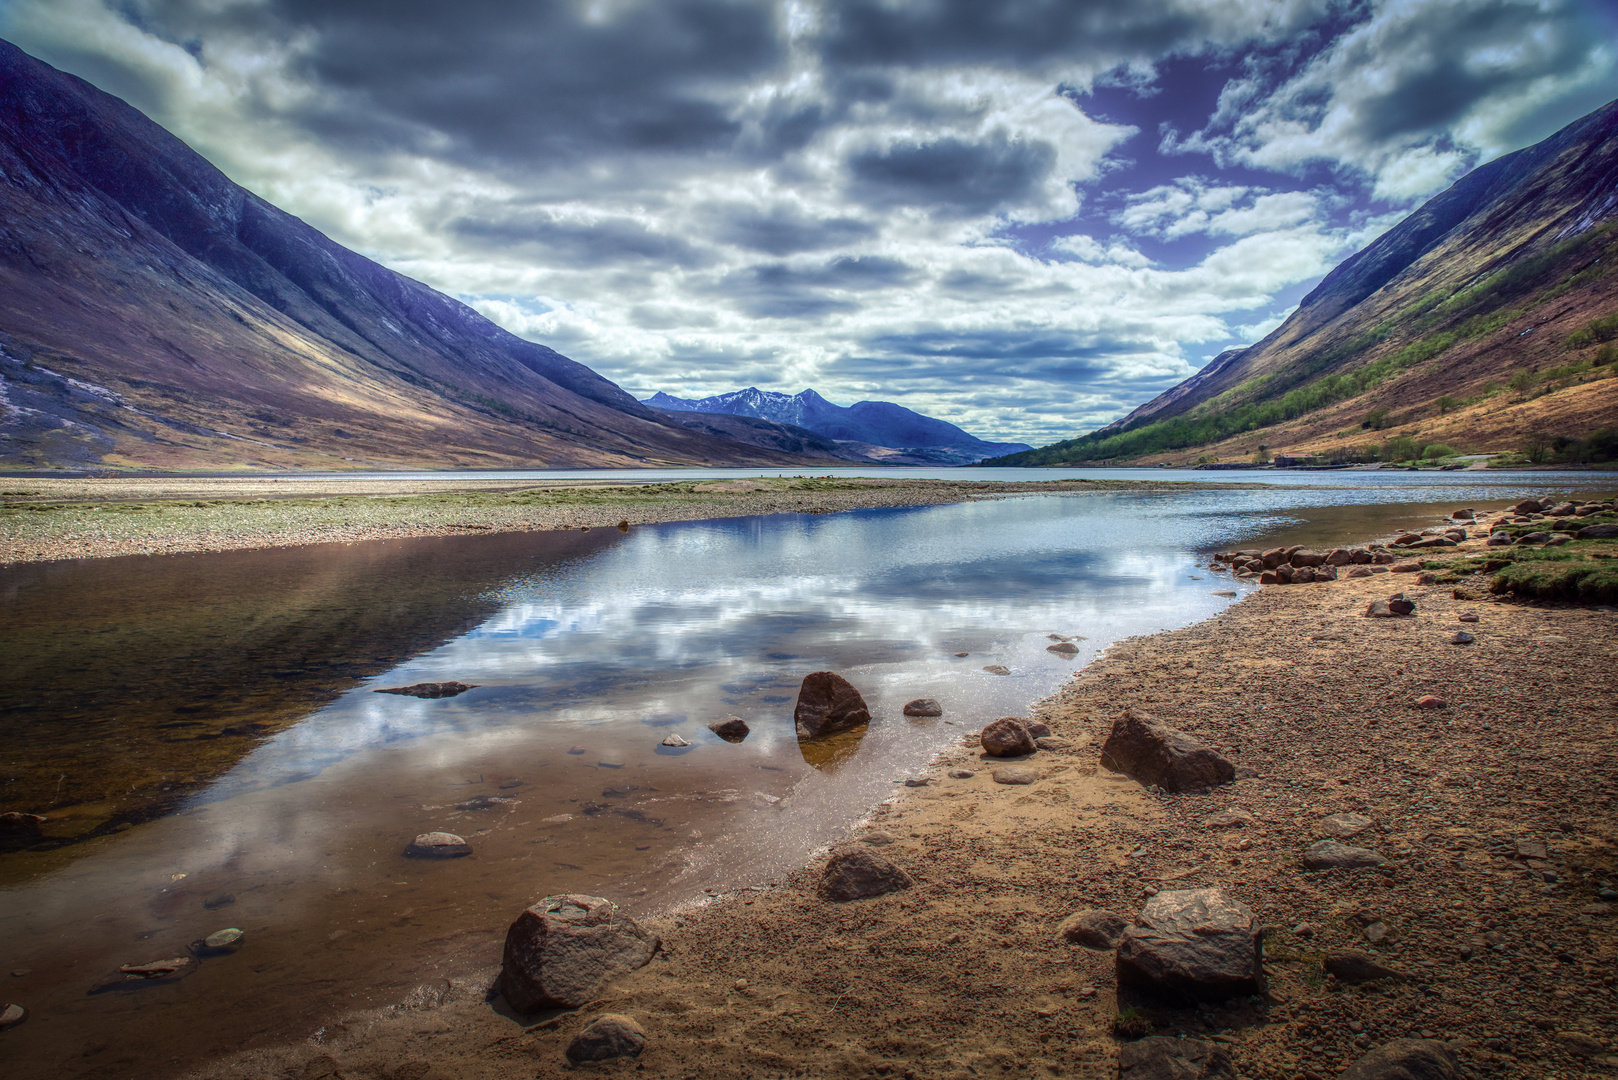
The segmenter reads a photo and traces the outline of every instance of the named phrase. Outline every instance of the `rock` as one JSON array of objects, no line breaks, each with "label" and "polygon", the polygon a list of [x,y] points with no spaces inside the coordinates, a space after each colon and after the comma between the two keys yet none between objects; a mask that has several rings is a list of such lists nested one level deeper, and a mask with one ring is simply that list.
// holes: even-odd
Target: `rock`
[{"label": "rock", "polygon": [[1323,969],[1341,982],[1356,985],[1383,978],[1404,979],[1403,973],[1382,965],[1369,955],[1359,951],[1340,951],[1326,954],[1322,960]]},{"label": "rock", "polygon": [[1462,1080],[1465,1075],[1456,1057],[1444,1043],[1436,1040],[1404,1038],[1394,1040],[1367,1053],[1338,1075],[1336,1080]]},{"label": "rock", "polygon": [[1366,939],[1373,943],[1379,943],[1387,937],[1390,931],[1389,927],[1383,922],[1375,921],[1364,927],[1363,934]]},{"label": "rock", "polygon": [[1553,1038],[1564,1048],[1575,1055],[1583,1057],[1593,1057],[1606,1051],[1606,1046],[1598,1039],[1582,1032],[1563,1031],[1556,1034]]},{"label": "rock", "polygon": [[1421,542],[1425,537],[1419,533],[1408,533],[1400,536],[1392,542],[1394,546],[1409,546]]},{"label": "rock", "polygon": [[1476,643],[1476,638],[1473,634],[1463,631],[1458,631],[1449,638],[1449,643],[1455,645],[1466,645]]},{"label": "rock", "polygon": [[510,926],[505,941],[501,974],[495,986],[515,1012],[526,1013],[552,1007],[577,1008],[598,997],[611,979],[647,964],[659,945],[659,939],[616,910],[616,906],[603,898],[576,894],[548,896],[524,911]]},{"label": "rock", "polygon": [[1163,1036],[1153,1036],[1121,1044],[1118,1054],[1119,1080],[1236,1080],[1237,1074],[1228,1053],[1220,1044],[1193,1038],[1175,1038]]},{"label": "rock", "polygon": [[409,696],[426,699],[435,699],[456,696],[472,689],[477,688],[475,684],[471,685],[453,681],[448,682],[422,683],[401,687],[378,689],[372,692]]},{"label": "rock", "polygon": [[1546,546],[1553,547],[1564,545],[1573,541],[1576,538],[1571,534],[1563,532],[1557,532],[1552,534],[1546,542]]},{"label": "rock", "polygon": [[979,738],[983,750],[992,757],[1008,757],[1021,756],[1033,753],[1036,749],[1032,737],[1019,717],[1003,717],[992,722],[983,729]]},{"label": "rock", "polygon": [[1070,914],[1058,927],[1058,936],[1069,943],[1099,950],[1110,950],[1116,948],[1129,923],[1109,911],[1089,909]]},{"label": "rock", "polygon": [[41,831],[41,827],[47,820],[45,816],[14,811],[0,814],[0,835],[31,837],[38,836]]},{"label": "rock", "polygon": [[1287,558],[1286,548],[1272,548],[1261,553],[1260,558],[1266,570],[1272,570],[1280,566]]},{"label": "rock", "polygon": [[1544,841],[1530,840],[1517,840],[1515,847],[1516,857],[1525,860],[1531,859],[1542,860],[1549,858],[1548,847]]},{"label": "rock", "polygon": [[1136,714],[1127,708],[1116,721],[1102,749],[1101,764],[1114,771],[1125,773],[1145,786],[1157,786],[1172,792],[1200,790],[1230,782],[1235,776],[1234,766],[1218,753],[1189,736],[1144,714]]},{"label": "rock", "polygon": [[1474,611],[1463,611],[1457,615],[1457,620],[1466,623],[1476,623],[1480,620],[1478,614]]},{"label": "rock", "polygon": [[1344,844],[1333,840],[1320,840],[1312,844],[1306,849],[1303,859],[1304,866],[1309,869],[1348,869],[1383,865],[1388,861],[1385,857],[1371,850]]},{"label": "rock", "polygon": [[1042,721],[1036,720],[1024,720],[1023,725],[1031,737],[1036,740],[1050,737],[1053,733],[1049,726]]},{"label": "rock", "polygon": [[958,779],[968,779],[976,775],[973,770],[962,768],[951,769],[948,774],[951,778]]},{"label": "rock", "polygon": [[27,1010],[19,1005],[7,1003],[0,1011],[0,1031],[8,1030],[17,1026],[24,1022],[28,1016]]},{"label": "rock", "polygon": [[1455,510],[1450,515],[1453,520],[1475,520],[1475,511],[1470,508]]},{"label": "rock", "polygon": [[1416,606],[1414,601],[1407,599],[1403,593],[1397,593],[1382,601],[1373,601],[1367,608],[1365,613],[1366,617],[1395,617],[1406,616],[1414,614]]},{"label": "rock", "polygon": [[1328,815],[1319,822],[1317,829],[1328,837],[1347,838],[1361,834],[1373,826],[1375,820],[1365,815],[1349,812]]},{"label": "rock", "polygon": [[1317,580],[1317,573],[1312,567],[1294,567],[1290,577],[1289,583],[1294,584],[1298,584],[1311,583]]},{"label": "rock", "polygon": [[1598,539],[1607,539],[1618,538],[1618,523],[1608,523],[1587,526],[1580,529],[1576,535],[1579,540]]},{"label": "rock", "polygon": [[1544,508],[1539,500],[1531,499],[1520,501],[1512,507],[1513,514],[1525,514],[1538,513]]},{"label": "rock", "polygon": [[1005,676],[1011,675],[1010,669],[1003,665],[995,664],[983,666],[982,670],[992,675]]},{"label": "rock", "polygon": [[999,767],[993,770],[991,775],[994,782],[1007,785],[1028,785],[1037,782],[1040,778],[1040,772],[1035,766],[1023,764],[1013,764]]},{"label": "rock", "polygon": [[938,717],[944,713],[939,702],[930,698],[917,698],[904,705],[902,712],[906,717]]},{"label": "rock", "polygon": [[471,855],[471,849],[466,840],[458,835],[446,832],[431,832],[418,835],[404,851],[405,856],[423,858],[447,858]]},{"label": "rock", "polygon": [[708,725],[708,729],[723,740],[732,743],[740,743],[749,735],[750,729],[746,722],[738,717],[731,715],[721,721],[717,721]]},{"label": "rock", "polygon": [[1235,590],[1215,590],[1210,593],[1213,595],[1223,597],[1234,597],[1238,595]]},{"label": "rock", "polygon": [[624,767],[625,762],[621,756],[609,753],[604,755],[598,759],[597,766],[603,768],[616,769]]},{"label": "rock", "polygon": [[1426,586],[1436,585],[1438,581],[1438,577],[1436,572],[1428,571],[1424,571],[1417,576],[1417,585]]},{"label": "rock", "polygon": [[1420,572],[1423,568],[1422,563],[1418,560],[1406,560],[1392,563],[1389,568],[1390,572],[1399,573],[1407,573]]},{"label": "rock", "polygon": [[1034,739],[1036,748],[1043,751],[1060,751],[1068,748],[1070,744],[1065,740],[1052,736],[1045,736]]},{"label": "rock", "polygon": [[1077,655],[1080,650],[1077,646],[1069,642],[1063,642],[1045,647],[1047,651],[1065,658],[1071,658]]},{"label": "rock", "polygon": [[1447,708],[1448,702],[1444,699],[1434,695],[1424,695],[1416,700],[1414,704],[1416,708],[1430,710]]},{"label": "rock", "polygon": [[204,900],[203,907],[208,910],[216,910],[220,908],[234,904],[236,901],[234,894],[219,894]]},{"label": "rock", "polygon": [[498,806],[513,804],[517,802],[516,798],[482,794],[456,804],[455,809],[462,811],[479,811],[491,809]]},{"label": "rock", "polygon": [[1326,556],[1308,548],[1300,548],[1292,553],[1288,561],[1295,568],[1312,568],[1323,564],[1326,560]]},{"label": "rock", "polygon": [[1547,543],[1552,537],[1551,533],[1543,531],[1536,531],[1520,535],[1516,541],[1518,545],[1539,545]]},{"label": "rock", "polygon": [[871,717],[863,697],[847,680],[831,671],[813,672],[803,680],[794,715],[798,738],[811,739],[868,723]]},{"label": "rock", "polygon": [[913,883],[908,874],[888,861],[868,851],[856,850],[840,851],[832,856],[821,878],[817,891],[821,898],[838,903],[879,896],[911,887]]},{"label": "rock", "polygon": [[1513,544],[1513,539],[1509,533],[1502,531],[1498,531],[1490,534],[1486,541],[1486,545],[1491,547],[1510,546]]},{"label": "rock", "polygon": [[232,953],[239,949],[244,939],[244,932],[238,928],[229,928],[212,933],[202,940],[191,943],[190,949],[194,954],[200,956],[214,956]]},{"label": "rock", "polygon": [[688,747],[692,744],[677,733],[671,733],[661,741],[659,745],[667,747],[678,748]]},{"label": "rock", "polygon": [[189,956],[180,956],[147,963],[124,965],[115,972],[105,977],[92,987],[88,993],[97,994],[112,990],[123,990],[173,982],[188,976],[198,969],[197,961]]},{"label": "rock", "polygon": [[858,841],[873,846],[887,846],[896,842],[896,838],[886,832],[879,830],[872,830],[860,836]]},{"label": "rock", "polygon": [[930,784],[930,778],[917,776],[905,778],[903,782],[904,786],[913,788],[918,787],[924,787]]},{"label": "rock", "polygon": [[1218,888],[1161,891],[1147,902],[1135,926],[1125,929],[1117,949],[1116,967],[1118,983],[1182,998],[1213,1000],[1263,993],[1264,986],[1259,927],[1255,925],[1251,911]]},{"label": "rock", "polygon": [[1232,808],[1217,813],[1204,820],[1204,827],[1216,829],[1237,828],[1245,827],[1254,821],[1253,815],[1247,811],[1239,808]]},{"label": "rock", "polygon": [[645,1030],[634,1020],[624,1015],[608,1013],[600,1016],[577,1033],[566,1048],[565,1055],[570,1062],[603,1061],[617,1058],[638,1056],[646,1044]]},{"label": "rock", "polygon": [[1371,568],[1367,566],[1360,566],[1356,565],[1346,572],[1347,578],[1363,578],[1372,576],[1373,572]]},{"label": "rock", "polygon": [[1356,562],[1354,554],[1350,549],[1338,548],[1328,553],[1325,557],[1325,563],[1334,566],[1344,566]]}]

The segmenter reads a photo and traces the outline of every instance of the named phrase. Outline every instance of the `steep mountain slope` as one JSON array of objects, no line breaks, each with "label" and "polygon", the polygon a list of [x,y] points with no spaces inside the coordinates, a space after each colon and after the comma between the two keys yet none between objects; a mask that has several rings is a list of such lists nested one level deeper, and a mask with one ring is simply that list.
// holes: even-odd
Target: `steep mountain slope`
[{"label": "steep mountain slope", "polygon": [[799,427],[834,440],[905,450],[943,449],[955,452],[954,457],[962,461],[974,461],[987,456],[1029,449],[1024,443],[990,443],[972,436],[959,427],[888,402],[862,401],[848,408],[832,404],[810,388],[794,396],[750,388],[696,400],[679,398],[660,392],[644,402],[649,406],[671,412],[709,413],[756,417]]},{"label": "steep mountain slope", "polygon": [[320,467],[415,464],[596,466],[671,463],[800,463],[803,458],[674,425],[583,365],[504,331],[464,305],[357,255],[236,185],[188,147],[127,104],[0,42],[0,399],[0,466],[99,464],[180,468],[249,466]]},{"label": "steep mountain slope", "polygon": [[1265,453],[1316,454],[1345,459],[1407,457],[1412,443],[1488,451],[1563,445],[1574,455],[1591,434],[1618,423],[1618,383],[1612,383],[1618,322],[1618,103],[1614,101],[1538,144],[1483,165],[1331,272],[1283,325],[1255,346],[1223,353],[1193,377],[1091,435],[1017,456],[1006,463],[1043,464],[1108,460],[1185,460],[1187,450],[1227,459]]}]

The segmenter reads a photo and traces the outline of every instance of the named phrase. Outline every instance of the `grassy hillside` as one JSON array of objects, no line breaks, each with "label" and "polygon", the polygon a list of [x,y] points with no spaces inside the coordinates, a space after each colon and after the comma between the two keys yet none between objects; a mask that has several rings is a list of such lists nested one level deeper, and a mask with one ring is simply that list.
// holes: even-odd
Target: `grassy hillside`
[{"label": "grassy hillside", "polygon": [[1519,452],[1536,461],[1614,460],[1618,448],[1618,353],[1618,108],[1610,106],[1524,154],[1534,170],[1505,158],[1463,182],[1335,271],[1282,327],[1263,342],[1210,367],[1120,422],[1084,437],[995,460],[992,464],[1042,465],[1263,460],[1283,455],[1334,461],[1394,461],[1453,453]]}]

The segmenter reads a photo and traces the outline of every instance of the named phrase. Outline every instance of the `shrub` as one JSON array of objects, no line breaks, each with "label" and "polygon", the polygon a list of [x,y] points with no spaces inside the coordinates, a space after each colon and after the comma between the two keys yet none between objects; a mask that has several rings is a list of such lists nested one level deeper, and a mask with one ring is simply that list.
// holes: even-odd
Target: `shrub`
[{"label": "shrub", "polygon": [[1435,403],[1441,415],[1446,413],[1460,406],[1461,402],[1452,396],[1448,395],[1443,395],[1436,399]]},{"label": "shrub", "polygon": [[1388,415],[1390,411],[1388,407],[1378,406],[1367,413],[1361,424],[1362,428],[1373,430],[1379,430],[1387,426]]},{"label": "shrub", "polygon": [[1458,451],[1444,444],[1431,444],[1424,448],[1421,455],[1422,459],[1435,459],[1456,456]]},{"label": "shrub", "polygon": [[1525,370],[1520,370],[1513,375],[1508,383],[1509,388],[1520,392],[1529,388],[1535,380],[1535,373]]},{"label": "shrub", "polygon": [[1401,435],[1387,441],[1382,447],[1378,455],[1384,461],[1403,461],[1416,459],[1419,455],[1421,448],[1414,439],[1407,435]]}]

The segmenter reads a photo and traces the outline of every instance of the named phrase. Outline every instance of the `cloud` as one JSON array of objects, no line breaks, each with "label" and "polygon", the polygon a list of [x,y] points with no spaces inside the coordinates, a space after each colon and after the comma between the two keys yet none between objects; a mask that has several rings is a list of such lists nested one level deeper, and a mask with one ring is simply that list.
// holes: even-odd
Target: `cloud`
[{"label": "cloud", "polygon": [[815,387],[834,401],[889,398],[988,436],[1042,443],[1097,427],[1193,372],[1204,358],[1275,323],[1307,285],[1473,161],[1529,142],[1614,94],[1611,28],[1571,0],[1004,0],[463,0],[0,0],[0,35],[132,101],[249,188],[365,254],[463,299],[506,328],[571,354],[637,394]]}]

